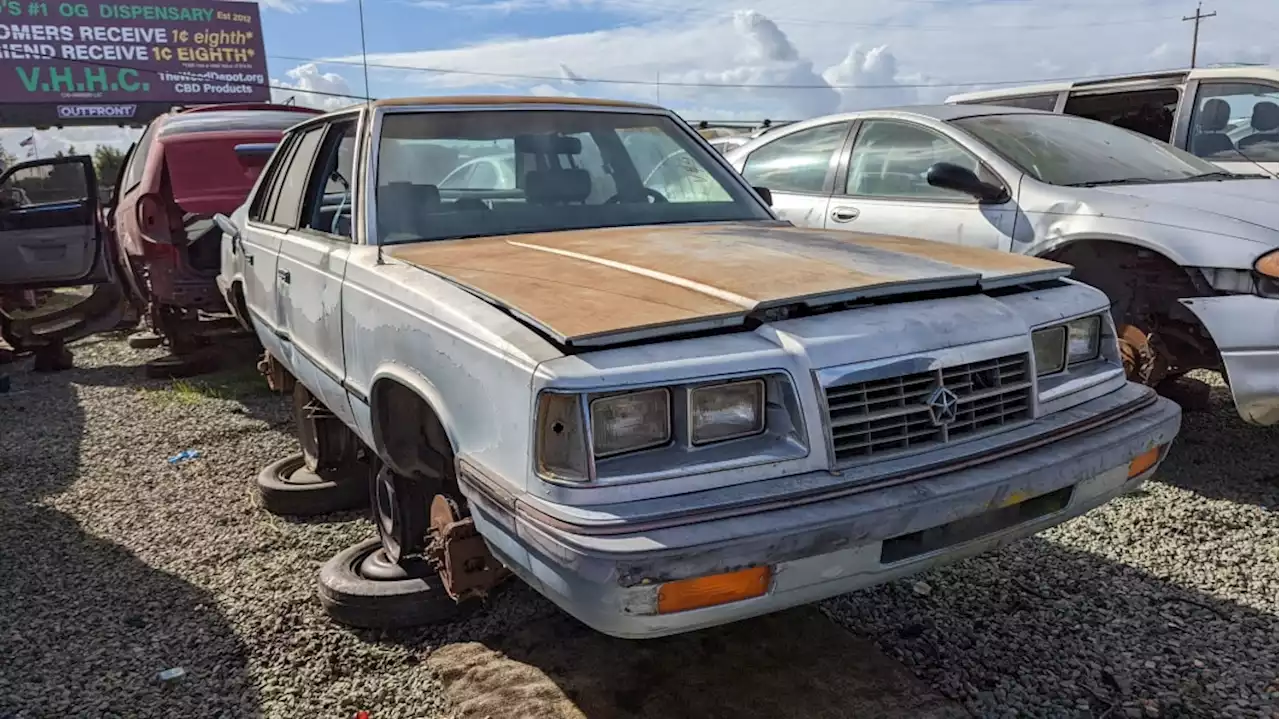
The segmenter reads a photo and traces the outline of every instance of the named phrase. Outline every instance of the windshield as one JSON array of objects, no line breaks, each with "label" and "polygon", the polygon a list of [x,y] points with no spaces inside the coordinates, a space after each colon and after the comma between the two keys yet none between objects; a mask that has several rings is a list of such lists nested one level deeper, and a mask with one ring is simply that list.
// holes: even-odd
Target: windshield
[{"label": "windshield", "polygon": [[385,118],[380,136],[375,201],[379,243],[387,243],[633,225],[771,219],[767,211],[714,157],[666,115],[585,111],[491,111],[394,113]]},{"label": "windshield", "polygon": [[1171,182],[1221,173],[1221,168],[1160,141],[1101,122],[1065,115],[1036,114],[979,115],[952,121],[954,125],[964,129],[1040,181],[1057,185],[1077,185],[1131,182]]}]

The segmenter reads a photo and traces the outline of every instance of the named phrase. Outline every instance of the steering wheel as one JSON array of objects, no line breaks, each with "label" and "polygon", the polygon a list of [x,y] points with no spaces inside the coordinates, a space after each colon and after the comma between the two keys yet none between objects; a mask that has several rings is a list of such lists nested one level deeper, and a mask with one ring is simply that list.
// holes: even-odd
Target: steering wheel
[{"label": "steering wheel", "polygon": [[[656,203],[667,203],[668,201],[664,195],[656,190],[646,187],[644,190],[647,197],[651,199],[651,204]],[[615,195],[606,200],[604,204],[613,204],[621,202],[620,195],[616,194]]]}]

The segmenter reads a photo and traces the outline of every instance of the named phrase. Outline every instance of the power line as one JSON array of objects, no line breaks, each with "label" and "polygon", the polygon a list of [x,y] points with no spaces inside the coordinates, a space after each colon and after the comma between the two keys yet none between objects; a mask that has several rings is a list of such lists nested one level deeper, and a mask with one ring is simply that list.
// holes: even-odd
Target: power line
[{"label": "power line", "polygon": [[[979,29],[1027,29],[1031,31],[1080,27],[1130,26],[1130,24],[1149,24],[1179,19],[1177,15],[1163,15],[1155,18],[1149,17],[1114,20],[1089,20],[1089,22],[1070,23],[994,24],[982,23],[972,24],[968,23],[926,24],[852,22],[852,20],[793,18],[759,12],[760,17],[768,18],[770,22],[784,26],[820,26],[854,27],[873,29],[907,29],[926,32],[939,31],[955,31],[966,28]],[[639,10],[659,10],[659,12],[698,15],[705,17],[726,17],[727,13],[720,10],[690,6],[656,4],[641,0],[612,0],[611,4]],[[933,4],[933,0],[920,0]],[[1013,3],[1000,3],[1005,6]]]},{"label": "power line", "polygon": [[1191,54],[1191,68],[1195,68],[1197,55],[1199,30],[1201,21],[1216,16],[1216,11],[1206,14],[1202,14],[1201,9],[1201,3],[1198,2],[1195,15],[1191,16],[1183,17],[1181,21],[1194,21],[1193,38]]},{"label": "power line", "polygon": [[[776,25],[801,25],[855,27],[873,29],[905,29],[915,31],[953,31],[967,28],[997,30],[1058,30],[1063,28],[1113,26],[1156,23],[1178,20],[1179,16],[1167,16],[1095,21],[1075,23],[1025,24],[1010,24],[996,25],[984,23],[970,24],[922,25],[896,23],[877,23],[778,16],[767,13],[759,13]],[[612,0],[611,5],[642,10],[650,10],[708,17],[723,17],[727,13],[716,9],[649,3],[642,0]],[[933,5],[940,4],[954,4],[954,0],[909,0],[915,2]],[[483,9],[485,4],[473,3],[459,6],[455,10]],[[992,3],[1012,7],[1014,2]],[[1110,0],[1098,0],[1110,4]]]},{"label": "power line", "polygon": [[[757,83],[719,83],[676,81],[657,79],[634,79],[574,77],[570,79],[560,75],[551,75],[512,73],[379,63],[366,63],[342,60],[330,60],[277,55],[270,55],[275,59],[311,63],[320,65],[367,66],[371,68],[497,78],[548,81],[571,83],[591,83],[621,85],[699,88],[811,90],[816,89],[904,89],[945,88],[1036,84],[1110,78],[1116,74],[1012,80],[887,84],[779,84]],[[1183,68],[1169,68],[1150,72],[1172,72]]]}]

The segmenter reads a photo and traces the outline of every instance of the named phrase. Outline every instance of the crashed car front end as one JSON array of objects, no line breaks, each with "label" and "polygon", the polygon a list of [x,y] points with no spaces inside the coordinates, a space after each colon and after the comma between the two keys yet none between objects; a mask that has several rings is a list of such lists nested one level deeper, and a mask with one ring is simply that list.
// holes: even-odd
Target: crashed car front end
[{"label": "crashed car front end", "polygon": [[533,377],[531,461],[525,478],[500,477],[473,457],[459,456],[458,477],[478,528],[502,563],[569,613],[605,634],[633,638],[656,637],[720,624],[868,587],[989,550],[1077,516],[1139,486],[1157,467],[1180,428],[1180,410],[1148,388],[1125,381],[1105,296],[1082,284],[1058,280],[1035,290],[877,304],[799,318],[778,318],[746,333],[719,334],[569,355],[541,363]]}]

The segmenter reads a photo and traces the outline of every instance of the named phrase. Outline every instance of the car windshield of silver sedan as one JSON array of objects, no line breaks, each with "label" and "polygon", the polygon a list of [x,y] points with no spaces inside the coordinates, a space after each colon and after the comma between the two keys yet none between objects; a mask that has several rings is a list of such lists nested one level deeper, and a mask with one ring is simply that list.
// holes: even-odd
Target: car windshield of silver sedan
[{"label": "car windshield of silver sedan", "polygon": [[666,115],[626,112],[493,110],[488,111],[391,113],[385,117],[379,134],[374,213],[379,244],[578,229],[675,223],[770,220],[769,212],[714,156]]},{"label": "car windshield of silver sedan", "polygon": [[952,121],[954,125],[968,132],[1041,182],[1064,186],[1083,186],[1160,183],[1233,178],[1237,176],[1181,150],[1131,131],[1101,122],[1067,115],[1035,114],[977,115]]}]

